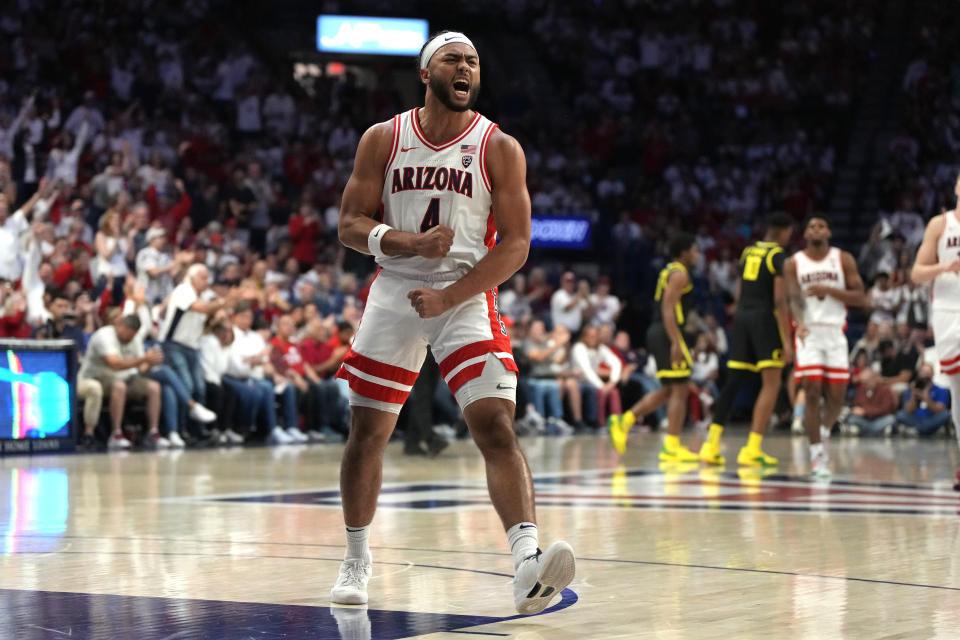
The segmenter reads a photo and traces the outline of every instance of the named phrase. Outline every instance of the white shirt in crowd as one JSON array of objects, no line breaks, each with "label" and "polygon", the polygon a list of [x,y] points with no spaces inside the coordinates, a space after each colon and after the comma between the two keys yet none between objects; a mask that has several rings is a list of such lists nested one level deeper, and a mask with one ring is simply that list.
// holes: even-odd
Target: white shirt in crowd
[{"label": "white shirt in crowd", "polygon": [[164,267],[170,264],[173,260],[169,253],[147,246],[142,249],[136,256],[136,270],[138,282],[146,288],[146,299],[152,303],[157,303],[165,299],[174,289],[174,282],[170,272],[165,272],[155,276],[149,275],[149,270]]},{"label": "white shirt in crowd", "polygon": [[702,383],[711,377],[719,368],[719,360],[717,354],[713,352],[700,352],[694,357],[694,361],[691,368],[691,380],[697,383]]},{"label": "white shirt in crowd", "polygon": [[213,384],[220,385],[222,381],[222,376],[227,374],[229,366],[231,347],[224,347],[220,341],[215,335],[207,334],[201,340],[200,344],[201,360],[201,364],[204,374],[204,379]]},{"label": "white shirt in crowd", "polygon": [[137,374],[137,368],[131,368],[117,371],[109,367],[104,360],[105,356],[114,355],[125,359],[142,357],[145,353],[142,340],[135,338],[126,344],[121,343],[112,324],[101,328],[94,332],[89,341],[78,376],[82,378],[93,378],[104,381],[126,380]]},{"label": "white shirt in crowd", "polygon": [[882,291],[879,287],[873,287],[870,291],[870,302],[871,306],[874,310],[870,317],[870,321],[879,324],[885,323],[894,324],[895,320],[895,314],[901,301],[901,291],[900,287],[890,287],[886,291]]},{"label": "white shirt in crowd", "polygon": [[571,348],[571,361],[574,367],[580,370],[584,379],[596,388],[602,387],[604,382],[597,373],[602,365],[610,369],[610,380],[619,380],[622,370],[622,364],[619,358],[605,345],[600,345],[595,349],[590,348],[582,342],[578,342]]},{"label": "white shirt in crowd", "polygon": [[570,310],[564,310],[573,300],[577,296],[576,292],[570,293],[561,288],[552,295],[550,304],[551,308],[551,317],[554,326],[559,325],[563,326],[573,333],[578,332],[583,324],[583,314],[588,306],[587,300],[581,299]]},{"label": "white shirt in crowd", "polygon": [[[174,289],[168,303],[165,317],[160,334],[162,341],[173,341],[190,348],[199,349],[207,314],[190,310],[191,306],[201,298],[189,282],[184,281]],[[210,298],[215,295],[211,292],[204,292],[204,299]]]},{"label": "white shirt in crowd", "polygon": [[594,314],[593,319],[598,322],[605,324],[615,324],[615,322],[620,310],[620,301],[615,295],[608,295],[601,298],[598,294],[591,294],[589,297],[590,304],[594,309]]},{"label": "white shirt in crowd", "polygon": [[266,348],[266,343],[261,335],[257,331],[251,330],[244,331],[234,326],[234,341],[229,349],[229,356],[227,370],[227,375],[243,380],[251,378],[260,379],[264,378],[264,371],[262,366],[252,366],[245,361],[246,358],[263,353]]}]

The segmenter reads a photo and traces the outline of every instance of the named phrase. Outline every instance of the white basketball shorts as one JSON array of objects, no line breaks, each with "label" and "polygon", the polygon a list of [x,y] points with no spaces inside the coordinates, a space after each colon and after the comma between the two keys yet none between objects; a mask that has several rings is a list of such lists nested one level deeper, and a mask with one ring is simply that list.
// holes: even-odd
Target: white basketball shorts
[{"label": "white basketball shorts", "polygon": [[[407,293],[413,289],[423,287],[442,289],[452,283],[415,280],[381,270],[374,279],[357,334],[336,376],[349,381],[351,404],[397,413],[409,395],[424,360],[428,344],[439,365],[441,375],[462,407],[481,397],[499,397],[515,402],[518,370],[513,358],[509,337],[499,318],[496,289],[478,294],[436,318],[422,319],[411,306]],[[502,365],[481,378],[488,360],[489,353]],[[476,388],[463,388],[473,380]],[[505,374],[492,377],[494,373]]]},{"label": "white basketball shorts", "polygon": [[848,384],[850,377],[847,340],[842,328],[829,326],[816,325],[809,327],[810,333],[803,342],[795,337],[795,377],[799,382],[805,379],[831,384]]},{"label": "white basketball shorts", "polygon": [[934,309],[931,314],[931,321],[937,355],[940,361],[940,373],[948,375],[955,375],[960,374],[960,312],[940,309]]}]

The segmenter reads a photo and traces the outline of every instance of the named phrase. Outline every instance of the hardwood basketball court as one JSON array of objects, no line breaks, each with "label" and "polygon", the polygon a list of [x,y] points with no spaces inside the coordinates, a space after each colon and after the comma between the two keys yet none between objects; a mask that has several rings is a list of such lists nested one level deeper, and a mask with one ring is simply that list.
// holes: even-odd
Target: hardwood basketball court
[{"label": "hardwood basketball court", "polygon": [[[538,617],[514,616],[510,582],[512,564],[502,529],[486,495],[482,461],[472,442],[457,442],[436,459],[403,457],[398,443],[389,446],[385,467],[385,485],[371,540],[375,569],[368,608],[330,607],[329,594],[343,551],[342,521],[338,505],[339,445],[151,453],[8,458],[0,461],[2,571],[0,575],[0,639],[431,638],[504,637],[531,640],[598,638],[957,638],[960,626],[960,497],[949,484],[960,458],[953,440],[834,440],[830,446],[835,475],[829,482],[806,478],[807,447],[801,438],[770,436],[764,446],[785,462],[775,474],[658,465],[658,435],[637,435],[622,461],[602,437],[532,438],[522,440],[536,478],[541,545],[564,537],[578,553],[578,577],[557,603]],[[726,439],[728,459],[743,436],[732,432]]]}]

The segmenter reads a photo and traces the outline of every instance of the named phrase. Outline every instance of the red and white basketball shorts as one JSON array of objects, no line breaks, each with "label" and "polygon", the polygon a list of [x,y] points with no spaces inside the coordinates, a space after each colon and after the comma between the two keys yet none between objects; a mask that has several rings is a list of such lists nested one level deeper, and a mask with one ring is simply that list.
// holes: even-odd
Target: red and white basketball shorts
[{"label": "red and white basketball shorts", "polygon": [[931,314],[931,321],[937,355],[939,359],[939,365],[940,373],[948,375],[960,375],[960,311],[955,311],[939,309],[934,309]]},{"label": "red and white basketball shorts", "polygon": [[397,413],[407,398],[422,366],[429,345],[438,364],[442,376],[462,407],[482,397],[501,397],[515,402],[518,369],[514,360],[509,338],[497,312],[496,289],[478,294],[436,318],[422,319],[411,306],[407,293],[413,289],[423,287],[443,289],[452,282],[419,281],[381,271],[374,280],[357,334],[336,375],[349,381],[351,406],[364,406]]},{"label": "red and white basketball shorts", "polygon": [[847,340],[842,328],[830,326],[817,325],[809,327],[810,333],[802,343],[799,339],[795,339],[795,376],[797,380],[807,379],[830,384],[848,384],[850,378]]}]

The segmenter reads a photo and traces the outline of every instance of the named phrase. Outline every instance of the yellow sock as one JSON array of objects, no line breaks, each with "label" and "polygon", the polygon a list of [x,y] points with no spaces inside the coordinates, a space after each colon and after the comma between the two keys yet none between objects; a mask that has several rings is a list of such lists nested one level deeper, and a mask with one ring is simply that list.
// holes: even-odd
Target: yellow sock
[{"label": "yellow sock", "polygon": [[763,437],[763,435],[754,432],[750,432],[748,439],[747,448],[753,450],[760,450]]},{"label": "yellow sock", "polygon": [[678,449],[680,445],[679,437],[674,435],[667,434],[664,439],[664,443],[663,444],[664,448],[670,451]]},{"label": "yellow sock", "polygon": [[718,445],[723,431],[723,426],[716,423],[712,423],[709,428],[709,432],[707,440],[710,444]]},{"label": "yellow sock", "polygon": [[628,410],[622,415],[622,419],[621,424],[624,429],[630,429],[637,421],[637,417],[632,411]]}]

